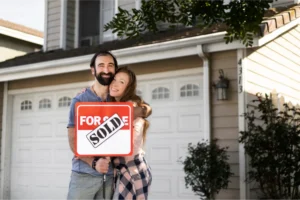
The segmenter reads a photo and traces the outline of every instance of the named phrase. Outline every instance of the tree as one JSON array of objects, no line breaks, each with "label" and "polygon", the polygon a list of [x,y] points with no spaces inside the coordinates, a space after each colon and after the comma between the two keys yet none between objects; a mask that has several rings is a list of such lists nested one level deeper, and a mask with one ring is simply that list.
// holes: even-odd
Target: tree
[{"label": "tree", "polygon": [[228,162],[227,147],[222,148],[217,145],[217,139],[212,139],[211,143],[205,142],[199,142],[194,146],[189,142],[188,149],[188,156],[184,159],[183,163],[184,167],[184,171],[186,175],[185,178],[186,187],[190,186],[193,192],[202,198],[209,199],[214,199],[214,195],[218,193],[222,189],[226,189],[229,183],[229,179],[233,174],[230,170],[230,166]]},{"label": "tree", "polygon": [[270,6],[273,0],[233,0],[228,4],[224,5],[223,0],[142,0],[141,8],[138,10],[133,8],[131,11],[125,10],[119,7],[119,11],[111,21],[105,25],[105,31],[111,30],[120,37],[131,38],[140,38],[141,35],[146,32],[157,33],[159,30],[156,22],[170,23],[170,28],[175,28],[179,25],[190,26],[196,26],[203,29],[214,25],[217,26],[222,24],[227,26],[227,33],[225,37],[226,43],[232,42],[235,39],[240,40],[247,46],[252,46],[253,42],[253,37],[258,34],[260,30],[259,25],[263,18],[265,12]]},{"label": "tree", "polygon": [[272,100],[268,95],[262,96],[257,93],[257,99],[253,102],[258,102],[258,106],[254,108],[255,109],[244,114],[247,121],[247,130],[241,132],[240,142],[244,144],[245,152],[250,157],[249,164],[250,168],[248,172],[248,182],[253,181],[258,184],[261,194],[260,198],[267,199],[300,199],[300,122],[300,109],[284,103],[284,110],[280,111],[273,105]]}]

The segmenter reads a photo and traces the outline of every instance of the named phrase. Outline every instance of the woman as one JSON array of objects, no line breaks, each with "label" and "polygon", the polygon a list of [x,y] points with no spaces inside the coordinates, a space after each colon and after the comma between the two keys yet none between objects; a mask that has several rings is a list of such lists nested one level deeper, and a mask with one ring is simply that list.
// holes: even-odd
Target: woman
[{"label": "woman", "polygon": [[[148,199],[148,194],[152,179],[150,168],[147,163],[144,157],[143,145],[145,141],[146,135],[146,131],[149,125],[145,119],[138,117],[133,121],[134,127],[134,131],[133,152],[132,156],[118,157],[113,162],[117,171],[118,171],[119,176],[118,180],[115,181],[116,185],[115,198],[120,199],[133,200],[135,199],[140,200],[144,200]],[[143,102],[140,97],[136,95],[136,87],[137,83],[135,74],[130,70],[126,66],[118,70],[115,75],[114,79],[110,85],[109,90],[112,101],[123,102],[132,101],[135,106],[140,106]]]}]

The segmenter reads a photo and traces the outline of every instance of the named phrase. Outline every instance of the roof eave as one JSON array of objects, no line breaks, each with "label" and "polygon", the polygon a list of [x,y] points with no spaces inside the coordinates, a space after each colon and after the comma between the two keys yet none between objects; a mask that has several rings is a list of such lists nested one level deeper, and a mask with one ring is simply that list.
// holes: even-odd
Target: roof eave
[{"label": "roof eave", "polygon": [[28,42],[35,44],[40,45],[42,46],[44,43],[44,39],[40,37],[36,36],[26,33],[12,29],[6,27],[0,26],[0,34],[2,34],[11,37]]}]

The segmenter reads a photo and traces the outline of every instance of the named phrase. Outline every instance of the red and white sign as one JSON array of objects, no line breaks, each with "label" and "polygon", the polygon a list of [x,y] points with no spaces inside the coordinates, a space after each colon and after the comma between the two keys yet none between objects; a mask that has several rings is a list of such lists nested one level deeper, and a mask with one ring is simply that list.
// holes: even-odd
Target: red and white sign
[{"label": "red and white sign", "polygon": [[133,142],[132,127],[133,129],[133,106],[131,102],[84,102],[82,103],[76,103],[75,124],[76,129],[75,150],[77,156],[124,156],[132,154]]}]

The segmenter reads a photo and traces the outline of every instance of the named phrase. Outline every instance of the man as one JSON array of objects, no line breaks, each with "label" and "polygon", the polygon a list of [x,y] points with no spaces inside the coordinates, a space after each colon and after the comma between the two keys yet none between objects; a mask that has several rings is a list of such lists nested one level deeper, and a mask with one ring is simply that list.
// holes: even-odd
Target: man
[{"label": "man", "polygon": [[[110,158],[85,157],[75,158],[72,159],[72,171],[70,184],[69,186],[68,199],[110,199],[112,195],[113,173],[110,163]],[[100,102],[109,101],[108,88],[109,85],[113,79],[115,73],[118,68],[117,59],[109,52],[105,51],[96,53],[93,57],[90,64],[91,71],[95,78],[93,85],[84,92],[73,98],[70,108],[68,127],[69,144],[71,149],[75,154],[75,131],[74,127],[75,105],[78,102]],[[149,115],[151,112],[151,108],[146,105],[142,107],[134,108],[134,117]],[[105,191],[103,191],[103,174],[106,174]]]}]

